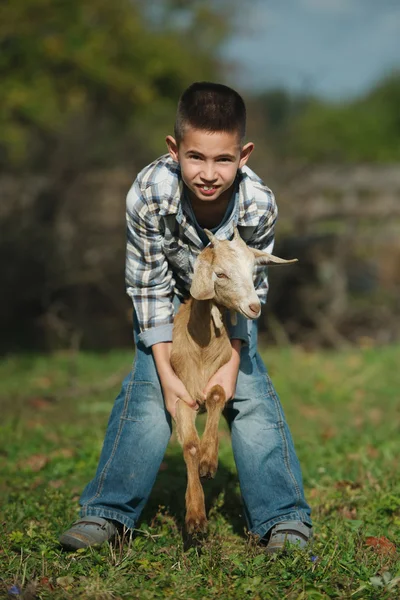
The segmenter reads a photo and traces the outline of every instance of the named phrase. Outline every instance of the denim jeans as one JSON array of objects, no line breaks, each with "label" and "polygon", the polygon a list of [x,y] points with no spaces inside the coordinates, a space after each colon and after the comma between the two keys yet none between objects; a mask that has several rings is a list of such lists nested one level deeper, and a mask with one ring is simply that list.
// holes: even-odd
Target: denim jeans
[{"label": "denim jeans", "polygon": [[[225,412],[230,427],[233,451],[238,473],[245,515],[250,532],[262,537],[277,523],[289,520],[298,520],[311,525],[310,509],[305,500],[300,467],[281,405],[264,365],[257,351],[257,324],[254,320],[250,325],[250,344],[242,347],[240,367],[235,398],[228,403]],[[81,516],[91,515],[115,520],[131,528],[135,528],[153,486],[172,431],[171,419],[165,408],[161,389],[151,349],[138,342],[136,333],[136,352],[132,371],[126,378],[112,410],[98,467],[95,477],[86,487],[81,498]]]}]

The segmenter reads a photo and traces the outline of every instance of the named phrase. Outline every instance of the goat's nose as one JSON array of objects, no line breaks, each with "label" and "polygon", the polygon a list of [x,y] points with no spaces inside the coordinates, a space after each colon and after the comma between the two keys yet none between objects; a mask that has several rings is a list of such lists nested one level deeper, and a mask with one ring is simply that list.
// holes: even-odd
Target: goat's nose
[{"label": "goat's nose", "polygon": [[260,309],[260,304],[258,303],[252,303],[248,305],[250,309],[254,314],[258,314]]}]

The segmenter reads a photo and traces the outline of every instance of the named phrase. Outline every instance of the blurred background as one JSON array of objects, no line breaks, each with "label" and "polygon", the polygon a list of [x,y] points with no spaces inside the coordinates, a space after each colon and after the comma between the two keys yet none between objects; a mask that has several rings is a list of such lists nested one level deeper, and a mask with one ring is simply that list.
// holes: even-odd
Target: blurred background
[{"label": "blurred background", "polygon": [[1,353],[25,350],[96,349],[132,346],[130,301],[125,294],[125,196],[138,171],[165,151],[164,136],[172,132],[177,99],[185,87],[196,80],[211,80],[233,85],[244,97],[248,107],[248,138],[257,144],[250,165],[274,191],[280,209],[276,253],[285,257],[299,257],[298,266],[272,270],[269,308],[261,319],[266,342],[282,345],[296,343],[308,348],[382,344],[400,339],[400,8],[396,0],[304,0],[237,2],[230,0],[199,1],[193,0],[15,0],[0,5],[0,264],[2,279],[0,302]]}]

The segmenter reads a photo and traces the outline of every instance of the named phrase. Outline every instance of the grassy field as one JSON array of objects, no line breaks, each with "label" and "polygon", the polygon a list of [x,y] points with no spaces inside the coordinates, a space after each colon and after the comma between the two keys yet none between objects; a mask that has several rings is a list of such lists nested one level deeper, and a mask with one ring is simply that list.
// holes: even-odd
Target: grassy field
[{"label": "grassy field", "polygon": [[201,543],[188,547],[182,534],[185,470],[180,450],[173,438],[141,523],[133,536],[114,546],[64,553],[57,544],[58,534],[77,517],[79,492],[95,471],[108,417],[118,385],[110,385],[130,369],[131,354],[125,351],[99,355],[12,356],[3,360],[0,369],[1,424],[0,429],[0,598],[82,599],[159,598],[206,599],[210,598],[311,599],[344,598],[394,600],[400,598],[400,564],[395,546],[400,547],[400,493],[399,470],[400,401],[400,347],[358,349],[344,353],[306,353],[298,349],[270,349],[263,355],[283,404],[301,460],[307,496],[313,508],[315,541],[310,551],[291,550],[286,556],[270,557],[246,534],[229,437],[224,424],[221,429],[220,467],[215,480],[205,484],[210,533]]}]

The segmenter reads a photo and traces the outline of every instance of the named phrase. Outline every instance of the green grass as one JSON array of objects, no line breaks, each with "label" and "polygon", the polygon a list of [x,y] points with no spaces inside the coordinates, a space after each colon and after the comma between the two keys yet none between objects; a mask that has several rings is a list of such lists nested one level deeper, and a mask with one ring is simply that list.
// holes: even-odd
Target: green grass
[{"label": "green grass", "polygon": [[122,544],[80,551],[74,554],[62,552],[57,542],[58,535],[77,517],[79,492],[94,474],[110,409],[118,387],[110,387],[108,378],[122,369],[129,371],[132,353],[120,352],[98,355],[10,356],[0,366],[1,427],[0,434],[0,598],[8,598],[7,591],[14,585],[23,591],[16,598],[66,599],[171,598],[198,599],[209,598],[316,599],[341,598],[394,600],[400,598],[400,565],[394,547],[370,547],[366,538],[383,536],[396,546],[400,545],[399,435],[400,431],[400,347],[360,349],[344,353],[306,353],[298,349],[270,349],[263,354],[286,412],[302,466],[307,496],[313,508],[315,543],[310,551],[291,550],[286,556],[268,557],[245,530],[236,475],[226,426],[221,427],[220,467],[215,480],[205,484],[210,533],[203,542],[187,548],[182,533],[184,506],[185,470],[181,451],[173,438],[138,530]]}]

